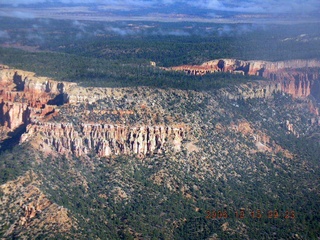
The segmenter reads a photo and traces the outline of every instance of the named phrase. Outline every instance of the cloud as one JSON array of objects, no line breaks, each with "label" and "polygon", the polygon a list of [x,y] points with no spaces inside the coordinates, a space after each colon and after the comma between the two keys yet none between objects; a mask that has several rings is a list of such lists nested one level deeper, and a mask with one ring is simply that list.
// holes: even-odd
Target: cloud
[{"label": "cloud", "polygon": [[121,36],[130,35],[136,34],[138,33],[137,29],[136,31],[130,29],[126,29],[117,27],[107,27],[104,29],[108,32],[111,32]]},{"label": "cloud", "polygon": [[38,40],[43,41],[43,37],[38,34],[32,33],[28,33],[26,37],[28,40]]},{"label": "cloud", "polygon": [[55,4],[59,3],[70,4],[89,4],[96,7],[95,9],[98,10],[108,11],[117,10],[127,11],[131,10],[153,9],[154,12],[161,11],[165,11],[177,13],[183,13],[188,9],[193,9],[195,14],[201,10],[206,10],[208,15],[213,14],[218,11],[242,13],[274,14],[303,14],[307,15],[310,13],[320,13],[320,0],[196,0],[198,1],[190,0],[124,0],[120,1],[116,0],[11,0],[9,4],[16,6],[24,4],[47,3]]},{"label": "cloud", "polygon": [[192,6],[208,9],[214,10],[234,12],[257,13],[297,13],[301,12],[304,13],[316,11],[319,11],[320,7],[320,0],[303,0],[305,1],[297,0],[267,0],[269,1],[263,0],[199,0],[192,2],[190,0],[189,4],[194,5]]},{"label": "cloud", "polygon": [[258,29],[266,29],[267,26],[262,24],[246,24],[236,25],[230,24],[226,24],[216,29],[217,32],[219,36],[238,36],[244,34],[248,34],[246,33],[252,32]]},{"label": "cloud", "polygon": [[[121,25],[123,26],[106,26],[103,33],[112,33],[118,35],[124,36],[129,35],[142,35],[147,36],[145,35],[166,36],[170,35],[173,36],[190,36],[190,33],[181,29],[168,29],[160,28],[156,27],[156,28],[150,26],[144,25],[135,24],[129,26],[125,24]],[[97,35],[97,31],[94,31],[93,35]],[[98,32],[101,33],[101,31]]]},{"label": "cloud", "polygon": [[[122,1],[112,0],[11,0],[10,3],[5,3],[7,4],[16,6],[20,5],[24,5],[42,3],[47,3],[78,4],[89,4],[96,5],[94,4],[105,5],[124,6],[128,5],[133,6],[139,6],[143,7],[153,5],[163,1],[153,0],[126,0]],[[168,0],[163,0],[166,1]]]},{"label": "cloud", "polygon": [[66,0],[54,1],[56,0],[4,0],[0,2],[3,4],[18,5],[24,5],[42,3],[64,3],[68,4],[73,3],[79,4],[96,3],[100,3],[100,4],[104,2],[103,0]]},{"label": "cloud", "polygon": [[0,39],[9,39],[10,37],[7,31],[4,31],[0,30]]},{"label": "cloud", "polygon": [[157,31],[155,31],[150,34],[154,35],[158,35],[165,36],[169,35],[174,36],[190,36],[190,33],[186,32],[187,31],[179,30],[179,29],[167,31],[167,30],[160,29]]},{"label": "cloud", "polygon": [[27,12],[17,11],[12,11],[8,12],[0,11],[0,15],[3,16],[10,17],[14,17],[24,19],[31,19],[35,17],[33,14]]},{"label": "cloud", "polygon": [[87,27],[87,24],[84,23],[76,20],[72,22],[72,25],[76,28],[83,32],[86,32],[85,28]]}]

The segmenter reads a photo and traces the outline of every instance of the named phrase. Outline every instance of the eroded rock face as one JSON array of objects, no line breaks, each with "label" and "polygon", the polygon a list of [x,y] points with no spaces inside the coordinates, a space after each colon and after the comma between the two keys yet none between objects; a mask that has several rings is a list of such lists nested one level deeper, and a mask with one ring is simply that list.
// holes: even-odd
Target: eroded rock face
[{"label": "eroded rock face", "polygon": [[[178,152],[180,149],[182,140],[186,133],[182,128],[177,128],[169,126],[148,126],[141,124],[134,126],[127,126],[120,124],[93,124],[81,123],[74,125],[70,123],[48,123],[46,117],[59,113],[58,112],[55,105],[70,104],[76,104],[84,102],[89,104],[97,100],[110,96],[117,98],[122,98],[121,91],[107,88],[85,88],[77,86],[75,83],[59,82],[47,78],[37,77],[33,73],[12,69],[5,66],[1,66],[0,77],[0,125],[3,127],[13,131],[20,126],[27,126],[27,131],[21,138],[21,142],[32,139],[35,135],[39,134],[42,136],[37,140],[40,146],[52,148],[62,154],[74,154],[77,156],[83,156],[94,153],[100,157],[104,157],[116,154],[134,154],[143,155],[163,152],[168,145]],[[133,110],[121,111],[117,111],[120,115],[127,114],[133,114]],[[99,112],[99,114],[107,114],[115,112],[113,111],[105,112]]]},{"label": "eroded rock face", "polygon": [[207,73],[222,72],[231,72],[245,74],[249,75],[266,76],[270,73],[277,72],[284,69],[290,69],[313,68],[320,68],[320,61],[316,60],[294,60],[274,62],[262,61],[256,60],[250,61],[246,61],[234,59],[218,59],[203,63],[202,65],[185,65],[168,68],[165,69],[169,70],[184,71],[190,74],[197,75],[202,75]]},{"label": "eroded rock face", "polygon": [[10,68],[4,65],[0,65],[0,127],[5,128],[7,132],[13,131],[20,126],[29,124],[32,120],[41,119],[46,116],[56,112],[55,106],[62,105],[68,103],[72,104],[84,102],[91,103],[102,98],[107,94],[121,97],[116,90],[97,88],[85,89],[87,88],[80,87],[75,83],[57,81],[44,77],[37,77],[34,73]]},{"label": "eroded rock face", "polygon": [[65,94],[63,100],[62,104],[68,102],[68,97],[66,94],[67,90],[71,89],[72,87],[77,85],[75,83],[63,82],[58,82],[48,78],[44,77],[39,77],[35,76],[35,73],[14,69],[9,68],[5,66],[0,66],[0,72],[1,86],[4,92],[2,96],[4,100],[11,101],[16,97],[19,97],[22,101],[23,99],[33,106],[35,106],[40,103],[45,104],[50,100],[52,100],[61,94]]},{"label": "eroded rock face", "polygon": [[26,239],[28,235],[35,237],[39,235],[43,232],[49,232],[53,238],[55,233],[68,233],[72,227],[77,227],[75,220],[68,216],[69,212],[67,209],[50,201],[44,193],[40,190],[39,185],[40,183],[36,174],[30,171],[17,179],[6,183],[0,186],[0,189],[4,195],[0,198],[0,211],[2,214],[2,218],[0,222],[0,229],[8,229],[3,232],[3,237],[8,238],[13,235],[17,238]]},{"label": "eroded rock face", "polygon": [[[313,71],[314,68],[320,68],[320,61],[316,60],[295,60],[275,62],[261,61],[245,61],[233,59],[222,59],[218,60],[214,60],[206,62],[201,65],[185,65],[168,68],[164,68],[167,70],[182,71],[192,75],[202,75],[217,72],[229,72],[239,74],[257,76],[263,77],[272,80],[275,84],[279,84],[279,86],[275,86],[276,90],[282,91],[292,95],[295,97],[306,97],[310,95],[315,81],[319,79],[319,71]],[[267,87],[265,91],[268,91]]]},{"label": "eroded rock face", "polygon": [[274,92],[282,92],[282,88],[281,84],[282,83],[269,81],[270,82],[264,81],[256,81],[258,82],[254,82],[245,84],[241,84],[233,87],[234,88],[230,91],[227,89],[222,89],[219,91],[223,94],[222,95],[229,99],[234,100],[240,99],[257,98],[268,98],[272,96]]},{"label": "eroded rock face", "polygon": [[1,125],[10,129],[15,129],[21,125],[25,123],[31,122],[30,121],[30,111],[31,111],[27,104],[19,103],[5,102],[1,102],[0,105],[0,123]]},{"label": "eroded rock face", "polygon": [[[66,114],[71,116],[75,113],[66,111],[60,113],[59,105],[68,104],[76,111],[81,104],[90,106],[94,102],[100,99],[124,99],[124,93],[123,89],[100,88],[83,88],[74,83],[60,82],[46,78],[38,77],[33,73],[12,69],[5,66],[0,66],[0,128],[5,128],[9,131],[13,131],[21,126],[26,127],[27,131],[21,137],[21,142],[32,140],[37,136],[36,142],[42,151],[54,150],[62,154],[73,154],[77,156],[88,156],[95,154],[100,157],[105,157],[120,154],[134,154],[141,155],[161,153],[169,148],[177,151],[181,150],[182,141],[186,139],[187,132],[186,128],[160,124],[156,125],[142,122],[125,125],[126,116],[137,114],[131,109],[119,109],[91,108],[86,108],[86,115],[108,115],[116,113],[120,117],[111,117],[107,124],[102,120],[94,124],[96,117],[89,121],[85,118],[75,120],[72,124],[60,119],[54,122],[49,122],[50,117]],[[220,89],[221,94],[229,99],[266,98],[271,96],[275,92],[286,92],[298,97],[304,97],[311,94],[314,80],[319,77],[317,72],[305,74],[294,68],[319,67],[319,61],[293,61],[272,63],[263,61],[243,61],[231,59],[209,61],[200,66],[186,66],[174,67],[169,70],[197,71],[189,74],[199,74],[198,70],[207,72],[222,71],[230,71],[236,73],[268,77],[271,81],[258,81],[234,86],[232,90]],[[312,105],[310,109],[317,113],[317,109]],[[63,118],[69,121],[73,118]]]},{"label": "eroded rock face", "polygon": [[[284,149],[270,138],[266,133],[252,127],[250,123],[246,121],[245,121],[240,122],[231,124],[230,128],[235,131],[239,132],[248,137],[252,137],[253,141],[257,148],[256,150],[251,151],[251,153],[253,153],[257,151],[260,152],[269,152],[276,153],[280,152],[289,158],[293,158],[292,154],[288,151],[289,150]],[[286,127],[288,131],[292,131],[293,130],[293,126],[291,123],[289,130],[288,127],[289,121],[286,121]]]},{"label": "eroded rock face", "polygon": [[144,155],[148,154],[161,153],[168,145],[179,151],[181,147],[181,143],[185,136],[185,131],[181,128],[174,128],[166,126],[145,126],[131,127],[122,125],[100,124],[81,124],[80,131],[76,131],[74,125],[67,123],[46,123],[38,122],[28,126],[27,133],[22,136],[21,140],[25,141],[33,136],[37,133],[41,133],[43,143],[52,147],[58,152],[62,154],[66,154],[71,153],[77,156],[83,156],[90,153],[94,153],[101,157],[122,154],[140,154]]},{"label": "eroded rock face", "polygon": [[11,69],[6,66],[0,66],[0,125],[13,131],[20,126],[29,124],[32,119],[41,118],[46,115],[55,111],[54,105],[60,105],[68,102],[68,96],[65,91],[73,85],[73,83],[58,82],[42,77],[36,77],[34,73],[19,70]]}]

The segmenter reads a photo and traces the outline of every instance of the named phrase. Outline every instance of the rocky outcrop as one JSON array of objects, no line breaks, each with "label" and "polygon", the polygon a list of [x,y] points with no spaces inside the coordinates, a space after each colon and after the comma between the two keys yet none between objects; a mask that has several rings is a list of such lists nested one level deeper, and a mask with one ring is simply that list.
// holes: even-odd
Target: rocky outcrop
[{"label": "rocky outcrop", "polygon": [[4,230],[3,235],[6,239],[14,237],[21,239],[25,239],[29,236],[33,236],[35,238],[45,232],[50,233],[52,238],[56,233],[68,233],[72,227],[77,227],[75,220],[69,217],[69,211],[65,208],[56,204],[49,200],[45,194],[39,189],[40,182],[37,178],[36,174],[30,171],[17,179],[6,183],[0,186],[0,190],[3,194],[0,200],[0,212],[1,218],[0,225],[0,229]]},{"label": "rocky outcrop", "polygon": [[[170,146],[175,150],[180,150],[181,142],[185,134],[184,129],[167,126],[131,126],[108,124],[88,124],[84,123],[75,126],[69,123],[50,123],[43,118],[57,112],[56,105],[85,103],[89,104],[97,100],[108,97],[117,98],[122,98],[121,90],[104,88],[83,88],[74,83],[59,82],[46,78],[38,77],[33,73],[12,69],[5,66],[1,66],[0,77],[0,125],[12,131],[21,126],[26,126],[27,132],[21,136],[21,142],[31,139],[37,134],[41,135],[40,145],[47,148],[48,146],[63,154],[74,154],[77,156],[84,156],[94,153],[101,157],[109,156],[115,154],[135,154],[142,155],[160,153]],[[106,114],[131,115],[135,112],[131,110],[91,110],[96,114]]]},{"label": "rocky outcrop", "polygon": [[175,67],[165,68],[167,70],[184,71],[189,74],[196,75],[201,75],[209,73],[220,72],[230,72],[248,75],[266,76],[270,73],[285,69],[317,68],[320,68],[320,61],[316,60],[294,60],[274,62],[262,61],[257,60],[247,61],[240,60],[234,59],[218,59],[203,63],[202,65],[184,65]]},{"label": "rocky outcrop", "polygon": [[[180,150],[182,141],[185,137],[186,133],[183,128],[175,128],[168,126],[143,126],[131,127],[123,125],[101,124],[81,124],[79,127],[69,123],[46,123],[38,122],[28,126],[26,134],[22,135],[21,142],[25,141],[38,133],[41,133],[41,139],[42,143],[40,145],[44,148],[47,144],[61,154],[66,154],[71,153],[77,156],[84,156],[93,153],[101,157],[122,154],[135,154],[142,155],[160,153],[166,150],[167,147],[173,147],[176,152]],[[80,129],[78,132],[76,128]]]},{"label": "rocky outcrop", "polygon": [[[14,69],[4,66],[3,65],[0,74],[0,80],[2,86],[6,87],[6,90],[10,89],[10,92],[24,92],[27,97],[28,101],[36,99],[41,102],[43,102],[40,96],[44,97],[44,101],[49,99],[51,97],[55,98],[57,96],[61,94],[67,94],[65,93],[77,84],[74,83],[57,81],[44,77],[36,77],[35,73]],[[68,102],[68,95],[63,95],[64,102]],[[29,93],[33,93],[32,97]]]},{"label": "rocky outcrop", "polygon": [[299,137],[299,135],[296,131],[293,124],[288,120],[286,120],[284,124],[284,126],[288,133],[290,133],[298,137]]},{"label": "rocky outcrop", "polygon": [[[228,72],[236,74],[258,76],[266,78],[275,82],[275,85],[279,84],[279,86],[271,87],[292,95],[295,97],[306,97],[310,95],[315,84],[315,81],[319,80],[319,71],[314,69],[320,69],[320,61],[316,60],[295,60],[275,62],[261,61],[245,61],[233,59],[221,59],[219,60],[214,60],[206,62],[201,65],[185,65],[168,68],[164,68],[167,70],[182,71],[192,75],[202,75],[217,72]],[[262,91],[268,91],[267,87]]]},{"label": "rocky outcrop", "polygon": [[[288,158],[293,158],[293,155],[288,150],[284,149],[274,141],[266,133],[252,127],[252,126],[249,122],[245,121],[239,121],[241,122],[231,124],[230,128],[236,132],[243,134],[245,136],[250,137],[253,141],[257,149],[249,151],[253,154],[257,152],[264,152],[277,153],[281,152],[285,156]],[[285,126],[286,127],[288,131],[293,131],[291,132],[295,134],[297,133],[293,130],[292,123],[291,126],[289,121],[286,121]],[[296,136],[299,137],[298,133]],[[290,129],[288,129],[289,126]]]},{"label": "rocky outcrop", "polygon": [[222,94],[221,95],[231,100],[245,99],[254,98],[266,98],[270,97],[276,92],[281,92],[282,90],[281,83],[275,82],[259,81],[255,81],[257,82],[252,82],[250,83],[237,85],[233,87],[230,89],[221,89],[218,91]]},{"label": "rocky outcrop", "polygon": [[[108,109],[99,107],[95,109],[90,104],[100,99],[117,100],[124,98],[124,93],[121,89],[99,88],[83,88],[74,83],[60,82],[37,76],[33,73],[17,70],[4,66],[0,66],[0,127],[6,128],[13,131],[21,126],[27,128],[26,133],[21,136],[21,142],[33,139],[38,136],[36,141],[42,150],[47,151],[51,149],[63,154],[73,154],[77,156],[88,156],[95,154],[100,157],[105,157],[120,154],[132,154],[143,155],[160,153],[165,151],[169,148],[180,152],[182,143],[187,134],[186,128],[167,125],[138,124],[124,125],[125,118],[131,116],[136,118],[134,109]],[[266,98],[272,96],[274,92],[286,92],[298,97],[304,97],[310,95],[313,82],[318,78],[318,72],[305,74],[295,68],[319,67],[319,61],[293,61],[272,63],[263,61],[243,61],[231,59],[209,61],[200,66],[188,66],[188,71],[206,71],[212,72],[217,71],[227,71],[241,74],[256,75],[268,77],[271,81],[257,81],[234,86],[233,89],[219,89],[221,95],[229,99]],[[57,105],[68,104],[77,111],[80,104],[86,115],[118,115],[108,117],[108,123],[104,123],[103,117],[99,123],[93,124],[85,119],[74,118],[73,124],[61,122],[48,122],[48,117],[60,114],[74,114],[63,108],[59,113]],[[170,69],[185,71],[185,66]],[[92,107],[84,109],[83,105]],[[312,108],[315,113],[318,108]],[[67,117],[62,119],[71,119]],[[191,74],[199,74],[195,72]]]},{"label": "rocky outcrop", "polygon": [[0,126],[7,128],[11,131],[13,131],[20,126],[29,124],[32,119],[41,118],[55,111],[54,105],[61,105],[68,102],[68,96],[65,89],[69,89],[75,84],[71,83],[59,82],[42,77],[37,77],[34,73],[13,69],[6,66],[1,66],[0,77]]},{"label": "rocky outcrop", "polygon": [[30,122],[30,109],[27,104],[19,103],[5,102],[1,102],[0,105],[0,125],[4,126],[10,129],[14,129],[18,128],[22,124],[26,123],[26,124]]}]

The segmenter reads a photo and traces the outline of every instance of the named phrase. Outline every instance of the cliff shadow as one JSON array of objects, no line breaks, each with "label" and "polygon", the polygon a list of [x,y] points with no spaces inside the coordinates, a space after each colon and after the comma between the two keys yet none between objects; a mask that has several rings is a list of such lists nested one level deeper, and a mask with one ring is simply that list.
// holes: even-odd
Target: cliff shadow
[{"label": "cliff shadow", "polygon": [[16,90],[19,91],[23,91],[24,89],[24,81],[22,80],[22,76],[17,74],[17,73],[16,71],[13,77],[13,81],[16,85]]},{"label": "cliff shadow", "polygon": [[[244,71],[242,72],[246,75],[248,75],[250,68],[250,64],[247,64],[247,65],[236,68],[235,71]],[[261,75],[259,74],[259,76],[263,76]]]},{"label": "cliff shadow", "polygon": [[311,95],[316,99],[317,103],[320,103],[320,79],[316,80],[315,80],[312,85],[311,88]]},{"label": "cliff shadow", "polygon": [[4,126],[5,122],[5,115],[3,110],[4,104],[3,100],[1,103],[0,101],[0,126]]},{"label": "cliff shadow", "polygon": [[68,103],[68,95],[64,93],[59,93],[61,94],[58,94],[55,98],[48,101],[47,104],[49,105],[53,105],[60,106],[66,103]]},{"label": "cliff shadow", "polygon": [[12,148],[19,144],[21,136],[26,132],[26,126],[27,125],[23,124],[21,126],[16,129],[12,132],[8,133],[8,138],[0,142],[0,153],[2,153],[4,151],[14,149]]}]

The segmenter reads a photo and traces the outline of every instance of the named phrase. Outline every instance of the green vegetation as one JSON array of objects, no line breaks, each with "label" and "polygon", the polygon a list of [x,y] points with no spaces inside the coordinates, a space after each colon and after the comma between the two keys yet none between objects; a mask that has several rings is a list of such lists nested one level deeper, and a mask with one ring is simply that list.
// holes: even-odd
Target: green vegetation
[{"label": "green vegetation", "polygon": [[[32,166],[30,165],[35,159],[35,154],[34,149],[30,148],[31,147],[27,144],[23,144],[23,145],[16,146],[13,150],[7,150],[3,152],[0,152],[0,184],[3,184],[10,180],[12,180],[25,173]],[[16,152],[19,152],[19,155],[16,154]]]},{"label": "green vegetation", "polygon": [[181,72],[174,72],[166,71],[146,65],[129,63],[124,64],[119,61],[89,57],[78,56],[73,54],[42,52],[38,53],[32,52],[26,52],[21,50],[0,48],[0,55],[3,63],[19,69],[26,69],[30,71],[35,72],[40,76],[47,76],[59,80],[78,82],[84,86],[107,87],[127,87],[146,86],[162,88],[174,88],[186,90],[195,90],[199,91],[206,90],[210,90],[233,85],[236,83],[244,83],[250,81],[256,80],[261,78],[250,76],[244,76],[240,74],[220,73],[206,75],[201,77],[197,76],[189,76]]},{"label": "green vegetation", "polygon": [[[229,32],[225,30],[226,25],[199,23],[153,23],[139,22],[127,23],[117,22],[113,23],[31,19],[25,20],[1,17],[2,26],[0,30],[9,31],[7,38],[0,39],[0,43],[20,49],[0,48],[0,63],[14,67],[35,72],[39,75],[51,77],[60,80],[79,82],[84,86],[113,87],[147,86],[196,90],[210,90],[257,79],[250,77],[245,77],[241,75],[217,74],[201,77],[186,76],[185,74],[168,72],[150,66],[150,61],[155,61],[158,66],[176,66],[184,64],[200,64],[206,61],[219,58],[234,58],[246,60],[256,59],[273,61],[303,58],[320,58],[319,40],[320,30],[312,24],[306,25],[302,24],[289,26],[271,25],[263,27],[258,25],[236,24],[228,26]],[[169,34],[181,31],[181,29],[187,33],[182,36]],[[168,34],[162,34],[164,28]],[[303,33],[304,38],[300,39]]]},{"label": "green vegetation", "polygon": [[[270,239],[271,237],[289,239],[293,234],[305,239],[313,239],[319,237],[319,186],[316,182],[320,175],[318,160],[319,138],[308,139],[313,129],[305,130],[309,121],[301,119],[313,117],[304,106],[308,101],[296,100],[287,95],[275,94],[274,98],[237,100],[238,107],[233,106],[234,101],[207,94],[188,92],[188,103],[182,103],[179,95],[173,91],[164,91],[174,103],[172,109],[168,108],[169,114],[172,110],[177,114],[184,113],[187,119],[195,115],[192,126],[202,135],[197,144],[201,149],[201,153],[192,153],[188,155],[185,151],[175,153],[168,151],[164,154],[149,156],[142,159],[132,156],[122,156],[103,158],[92,156],[88,159],[62,156],[51,156],[34,163],[31,158],[28,164],[40,179],[42,189],[51,201],[67,208],[78,221],[79,229],[69,234],[78,234],[76,239],[131,239],[135,236],[153,239],[205,239],[211,236],[218,236],[222,239]],[[281,152],[264,152],[248,153],[255,148],[252,137],[244,135],[229,128],[222,131],[216,130],[216,122],[227,127],[245,119],[250,122],[253,128],[266,133],[271,137],[270,148],[274,143],[293,153],[294,159]],[[299,132],[305,131],[304,136],[300,138],[288,133],[283,123],[290,112],[291,121]],[[13,162],[20,170],[19,158],[8,157],[13,153],[7,152],[0,156]],[[213,210],[227,213],[227,217],[213,217]],[[161,181],[157,183],[153,180],[161,171],[165,173]],[[158,104],[168,104],[168,97],[161,96]],[[211,108],[210,103],[213,99],[218,102],[220,107]],[[21,157],[25,158],[26,149],[22,150],[17,147],[14,151],[22,152]],[[241,209],[244,209],[244,217],[240,217]],[[211,212],[211,218],[207,218],[207,211]],[[201,107],[201,114],[195,114]],[[110,98],[108,103],[113,104]]]},{"label": "green vegetation", "polygon": [[[308,104],[312,99],[300,100],[278,93],[269,99],[247,99],[229,100],[214,90],[224,87],[229,92],[235,91],[234,85],[258,79],[252,77],[223,73],[201,76],[188,76],[183,73],[163,71],[159,68],[150,66],[149,61],[156,61],[159,66],[170,66],[184,64],[197,64],[216,58],[227,58],[277,60],[320,57],[319,30],[318,25],[270,26],[256,29],[252,26],[244,33],[239,32],[228,33],[223,31],[224,26],[198,23],[184,36],[164,35],[154,29],[167,29],[171,31],[189,26],[191,23],[152,23],[154,27],[134,33],[128,23],[110,23],[1,18],[1,30],[10,29],[10,35],[0,41],[14,47],[0,47],[0,63],[35,72],[39,75],[61,80],[77,82],[84,86],[113,87],[127,87],[150,86],[150,89],[134,88],[126,90],[124,99],[115,99],[111,95],[92,104],[65,105],[60,107],[59,115],[51,120],[78,123],[83,122],[83,111],[90,109],[135,109],[132,116],[116,116],[92,112],[88,118],[93,122],[121,122],[124,118],[127,124],[160,124],[183,123],[190,126],[189,136],[200,152],[188,152],[183,144],[183,152],[174,152],[169,149],[164,153],[139,158],[135,156],[113,156],[109,158],[99,158],[94,154],[81,158],[58,155],[44,157],[25,144],[0,150],[0,185],[16,178],[31,168],[39,179],[41,189],[51,201],[67,208],[80,226],[64,237],[62,233],[55,237],[61,240],[74,234],[75,239],[133,239],[138,236],[147,239],[204,239],[216,236],[220,239],[316,239],[320,237],[319,167],[320,127],[310,124],[311,119],[318,117],[309,112]],[[265,144],[270,151],[258,151],[256,138],[266,134],[271,140]],[[236,131],[234,125],[243,121],[249,123],[254,133],[247,134]],[[220,216],[208,218],[208,211],[213,215],[214,210],[228,213],[228,217]],[[287,120],[293,124],[299,136],[289,132],[285,124]],[[121,29],[127,33],[119,36],[112,29]],[[145,102],[150,112],[140,109],[141,102]],[[297,41],[302,34],[307,34],[307,41]],[[133,22],[133,26],[143,26],[148,23]],[[236,30],[245,26],[239,24],[230,27]],[[6,225],[0,232],[1,236],[10,226]],[[201,31],[209,27],[215,29],[209,32]],[[38,239],[47,237],[44,232]],[[157,113],[156,121],[150,120]],[[0,200],[5,194],[0,191]],[[176,91],[175,89],[198,91]],[[240,217],[244,208],[244,218]]]}]

